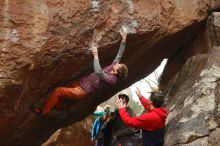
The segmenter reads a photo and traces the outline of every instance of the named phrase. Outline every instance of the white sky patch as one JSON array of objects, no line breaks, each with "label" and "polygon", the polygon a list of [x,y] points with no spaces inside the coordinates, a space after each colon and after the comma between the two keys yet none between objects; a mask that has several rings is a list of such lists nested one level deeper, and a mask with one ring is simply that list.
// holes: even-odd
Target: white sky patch
[{"label": "white sky patch", "polygon": [[[136,95],[135,90],[136,92],[136,88],[137,86],[140,90],[143,96],[146,96],[144,97],[149,98],[150,93],[146,93],[152,90],[151,89],[148,83],[142,79],[142,80],[139,81],[135,83],[131,86],[129,88],[131,89],[133,96],[133,98],[134,100],[139,102],[138,96]],[[155,71],[155,72],[154,74],[154,72],[153,72],[144,79],[148,80],[150,82],[151,86],[156,87],[158,86],[154,83],[157,83],[157,78],[156,80],[155,74],[156,73],[157,75],[157,77],[160,77],[167,62],[167,59],[164,59],[160,65]]]}]

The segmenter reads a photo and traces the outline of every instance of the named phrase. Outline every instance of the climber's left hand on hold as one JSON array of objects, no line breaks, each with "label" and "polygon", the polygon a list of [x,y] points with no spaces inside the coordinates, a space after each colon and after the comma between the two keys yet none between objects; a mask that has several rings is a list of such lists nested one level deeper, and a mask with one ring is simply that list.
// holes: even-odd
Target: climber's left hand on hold
[{"label": "climber's left hand on hold", "polygon": [[127,36],[127,32],[125,31],[121,32],[120,30],[121,38],[122,36],[122,41],[124,41],[125,43]]},{"label": "climber's left hand on hold", "polygon": [[98,57],[98,51],[97,47],[92,47],[91,50],[93,54],[94,58]]}]

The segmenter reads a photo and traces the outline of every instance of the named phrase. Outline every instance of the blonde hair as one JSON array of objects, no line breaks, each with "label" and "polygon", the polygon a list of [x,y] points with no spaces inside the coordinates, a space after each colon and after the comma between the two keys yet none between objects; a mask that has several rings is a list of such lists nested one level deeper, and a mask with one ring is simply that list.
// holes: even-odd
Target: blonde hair
[{"label": "blonde hair", "polygon": [[117,77],[121,79],[123,79],[127,78],[128,74],[128,70],[126,65],[124,64],[119,64],[121,65],[117,70]]}]

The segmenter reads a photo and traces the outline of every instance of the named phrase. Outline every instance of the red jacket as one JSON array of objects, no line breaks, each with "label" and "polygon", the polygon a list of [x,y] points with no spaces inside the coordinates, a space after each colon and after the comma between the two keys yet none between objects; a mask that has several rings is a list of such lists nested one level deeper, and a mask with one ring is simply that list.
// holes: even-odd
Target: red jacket
[{"label": "red jacket", "polygon": [[143,129],[149,131],[153,131],[164,127],[165,125],[165,121],[167,117],[168,113],[168,111],[164,108],[156,108],[152,110],[150,110],[150,105],[148,100],[143,96],[140,99],[141,102],[144,107],[147,111],[147,112],[138,117],[134,116],[135,117],[130,117],[125,108],[120,108],[119,111],[121,117],[125,124],[131,127],[136,128]]}]

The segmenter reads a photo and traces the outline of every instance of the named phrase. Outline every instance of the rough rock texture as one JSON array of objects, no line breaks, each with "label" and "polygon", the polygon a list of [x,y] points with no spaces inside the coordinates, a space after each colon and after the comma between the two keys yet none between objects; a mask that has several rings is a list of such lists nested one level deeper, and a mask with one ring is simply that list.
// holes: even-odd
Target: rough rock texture
[{"label": "rough rock texture", "polygon": [[[177,0],[158,0],[154,1],[126,0],[114,0],[110,1],[104,0],[95,1],[83,0],[5,0],[0,2],[0,57],[0,145],[19,145],[23,146],[32,145],[39,145],[45,141],[55,130],[80,120],[91,113],[97,105],[121,89],[127,87],[152,72],[160,63],[165,58],[177,60],[178,63],[176,68],[170,69],[171,75],[175,75],[175,71],[179,70],[186,59],[186,55],[190,56],[193,54],[187,54],[186,47],[193,40],[204,30],[207,16],[207,11],[211,7],[218,10],[217,1],[203,0],[191,0],[190,2]],[[118,31],[122,25],[128,26],[130,33],[127,40],[127,46],[123,61],[129,67],[129,79],[110,89],[106,89],[102,92],[78,102],[74,102],[69,104],[64,112],[53,113],[45,116],[39,116],[34,114],[29,111],[29,107],[35,103],[41,104],[52,90],[57,86],[65,85],[73,80],[93,72],[92,67],[92,57],[88,48],[94,43],[98,43],[100,58],[103,66],[110,63],[113,59],[116,53],[120,40]],[[200,46],[205,48],[196,50],[192,49],[190,53],[204,53],[208,51],[204,45]],[[182,56],[179,52],[183,52]],[[167,81],[171,80],[171,76]]]},{"label": "rough rock texture", "polygon": [[[167,65],[166,70],[161,78],[161,87],[163,84],[163,90],[167,92],[167,106],[170,110],[170,114],[168,118],[167,123],[166,146],[170,146],[174,145],[181,146],[216,146],[220,145],[219,129],[220,125],[219,118],[220,120],[220,59],[219,61],[220,53],[220,45],[219,41],[220,39],[219,35],[220,21],[220,12],[214,12],[209,18],[206,27],[206,31],[202,31],[193,42],[186,47],[189,52],[205,48],[209,50],[208,53],[202,54],[196,54],[192,57],[187,58],[185,64],[176,72],[168,73],[171,68],[177,68],[178,59],[174,59],[176,64],[173,64],[171,59]],[[167,82],[168,77],[170,80]],[[166,76],[165,80],[163,78]]]},{"label": "rough rock texture", "polygon": [[80,122],[75,123],[72,125],[58,130],[41,146],[94,146],[94,144],[91,140],[91,132],[93,121],[94,121],[92,117],[89,117]]}]

